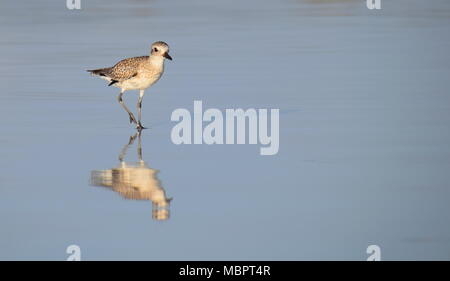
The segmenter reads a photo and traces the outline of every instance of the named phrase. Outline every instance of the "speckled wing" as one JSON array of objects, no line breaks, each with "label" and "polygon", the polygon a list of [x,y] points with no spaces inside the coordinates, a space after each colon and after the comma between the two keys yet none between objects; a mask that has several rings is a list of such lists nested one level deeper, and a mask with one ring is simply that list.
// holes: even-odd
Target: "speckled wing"
[{"label": "speckled wing", "polygon": [[121,82],[125,80],[129,79],[137,75],[138,69],[140,64],[146,61],[149,57],[147,56],[143,56],[139,57],[135,57],[122,60],[112,67],[110,71],[107,76],[113,80]]}]

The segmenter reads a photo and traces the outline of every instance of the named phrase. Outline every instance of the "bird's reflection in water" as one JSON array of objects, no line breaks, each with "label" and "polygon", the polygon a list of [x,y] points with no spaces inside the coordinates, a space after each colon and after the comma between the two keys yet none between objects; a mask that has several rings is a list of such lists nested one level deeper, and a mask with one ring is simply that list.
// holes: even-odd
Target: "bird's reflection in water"
[{"label": "bird's reflection in water", "polygon": [[[162,187],[160,182],[157,177],[158,170],[148,167],[142,158],[142,150],[141,133],[139,132],[130,137],[129,142],[124,147],[120,153],[119,158],[120,164],[117,168],[113,168],[108,170],[95,170],[91,172],[91,184],[95,186],[101,186],[110,188],[127,199],[142,200],[150,200],[152,203],[152,217],[156,220],[167,220],[170,214],[169,207],[171,199],[166,197],[165,191]],[[139,161],[137,163],[133,162],[125,162],[125,157],[128,149],[134,142],[138,138],[137,152]]]}]

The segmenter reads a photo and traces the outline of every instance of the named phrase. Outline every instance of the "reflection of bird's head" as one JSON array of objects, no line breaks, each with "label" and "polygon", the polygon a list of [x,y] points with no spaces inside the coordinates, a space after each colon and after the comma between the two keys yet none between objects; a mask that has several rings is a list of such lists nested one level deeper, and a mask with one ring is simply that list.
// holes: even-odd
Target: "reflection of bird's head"
[{"label": "reflection of bird's head", "polygon": [[152,212],[152,218],[159,221],[167,220],[170,216],[170,213],[169,209],[153,209]]},{"label": "reflection of bird's head", "polygon": [[170,214],[170,209],[169,211],[170,203],[173,198],[166,198],[164,194],[164,197],[157,203],[153,202],[152,218],[156,220],[166,220],[169,218]]}]

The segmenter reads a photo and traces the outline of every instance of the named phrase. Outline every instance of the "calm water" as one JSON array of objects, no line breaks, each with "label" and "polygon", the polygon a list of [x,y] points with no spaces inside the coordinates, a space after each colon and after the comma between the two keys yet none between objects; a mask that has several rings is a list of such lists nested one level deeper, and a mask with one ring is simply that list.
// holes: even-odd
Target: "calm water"
[{"label": "calm water", "polygon": [[[450,55],[450,2],[445,0],[425,1],[382,1],[382,11],[368,11],[364,1],[287,0],[281,1],[107,1],[82,1],[82,11],[67,11],[64,1],[22,1],[2,0],[0,11],[0,191],[0,259],[67,259],[66,247],[74,243],[81,247],[83,259],[178,259],[268,259],[272,260],[311,259],[367,259],[366,249],[369,244],[380,245],[383,259],[450,259]],[[280,108],[280,150],[276,156],[259,156],[259,145],[174,145],[170,138],[172,111],[178,108],[193,109],[193,100],[202,100],[205,108]],[[150,42],[163,40],[169,43],[174,60],[167,62],[165,75],[145,96],[143,106],[143,124],[149,127],[141,136],[142,159],[140,163],[137,137],[130,145],[121,166],[119,157],[135,132],[116,100],[118,90],[87,74],[86,69],[109,66],[122,58],[148,54]],[[153,195],[131,194],[126,185],[139,180]],[[129,91],[124,100],[134,111],[137,94]],[[172,199],[169,206],[157,207],[160,199]]]}]

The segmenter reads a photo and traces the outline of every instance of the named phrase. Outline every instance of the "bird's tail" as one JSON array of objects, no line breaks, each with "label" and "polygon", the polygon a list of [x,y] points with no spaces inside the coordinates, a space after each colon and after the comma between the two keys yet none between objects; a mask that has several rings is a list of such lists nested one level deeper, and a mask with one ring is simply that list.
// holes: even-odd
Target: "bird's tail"
[{"label": "bird's tail", "polygon": [[110,74],[111,68],[111,67],[107,68],[104,68],[91,70],[87,70],[88,73],[89,71],[92,75],[103,76],[108,76],[109,72]]}]

